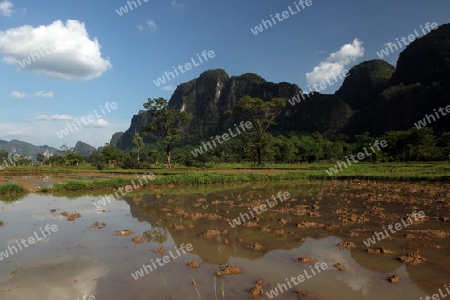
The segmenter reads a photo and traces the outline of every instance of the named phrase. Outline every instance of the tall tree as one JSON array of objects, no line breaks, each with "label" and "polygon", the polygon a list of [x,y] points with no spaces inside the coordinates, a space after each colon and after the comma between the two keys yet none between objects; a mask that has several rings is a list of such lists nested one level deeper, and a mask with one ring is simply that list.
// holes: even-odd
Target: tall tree
[{"label": "tall tree", "polygon": [[139,133],[136,132],[135,134],[132,142],[134,147],[137,149],[137,161],[139,165],[140,159],[140,152],[144,147],[143,139],[142,138]]},{"label": "tall tree", "polygon": [[180,139],[180,134],[191,117],[185,112],[169,106],[167,99],[161,98],[150,99],[150,97],[147,102],[143,104],[144,108],[150,110],[153,121],[144,127],[143,130],[144,134],[152,133],[157,137],[158,143],[164,145],[166,149],[167,163],[167,167],[171,169],[171,148],[174,142]]},{"label": "tall tree", "polygon": [[264,101],[258,98],[254,98],[247,95],[237,101],[232,113],[234,115],[242,119],[250,121],[253,125],[254,129],[252,144],[256,149],[257,153],[257,160],[259,165],[262,166],[262,156],[263,152],[270,140],[267,131],[269,127],[275,124],[275,119],[286,105],[285,99],[281,98],[273,98],[268,101]]}]

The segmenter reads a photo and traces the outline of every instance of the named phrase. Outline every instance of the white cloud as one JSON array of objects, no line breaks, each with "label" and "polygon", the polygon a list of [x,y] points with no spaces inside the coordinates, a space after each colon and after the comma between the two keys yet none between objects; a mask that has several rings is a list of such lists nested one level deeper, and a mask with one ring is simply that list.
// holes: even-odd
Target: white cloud
[{"label": "white cloud", "polygon": [[149,28],[154,30],[158,28],[156,25],[156,24],[153,20],[149,20],[148,19],[147,24]]},{"label": "white cloud", "polygon": [[27,94],[26,93],[22,93],[14,90],[10,95],[14,98],[23,98],[27,97]]},{"label": "white cloud", "polygon": [[47,116],[49,115],[44,114],[42,115],[35,116],[37,117],[34,119],[39,120],[49,120],[51,119]]},{"label": "white cloud", "polygon": [[137,25],[137,28],[140,29],[138,30],[142,32],[144,30],[144,26],[140,25]]},{"label": "white cloud", "polygon": [[356,60],[364,55],[364,49],[362,46],[363,43],[356,38],[351,44],[346,44],[342,46],[340,50],[331,54],[326,60],[319,63],[319,65],[314,68],[312,72],[306,73],[306,79],[309,84],[317,84],[322,82],[326,82],[326,78],[331,78],[344,70],[344,67],[356,61]]},{"label": "white cloud", "polygon": [[5,136],[12,137],[17,137],[22,136],[23,132],[19,130],[15,130],[17,131],[11,131],[5,134]]},{"label": "white cloud", "polygon": [[171,7],[178,8],[184,8],[185,4],[181,3],[179,3],[175,0],[173,0],[171,3]]},{"label": "white cloud", "polygon": [[55,114],[51,116],[51,120],[72,120],[73,118],[72,116],[65,114]]},{"label": "white cloud", "polygon": [[[98,77],[112,67],[109,59],[102,58],[101,47],[96,37],[91,40],[84,24],[76,20],[69,20],[64,24],[60,19],[49,25],[42,25],[38,27],[34,27],[27,25],[15,28],[11,28],[5,31],[0,31],[0,54],[4,55],[3,61],[20,69],[30,71],[50,77],[66,80],[73,80],[77,79],[86,80],[90,80]],[[29,54],[33,52],[33,57]]]},{"label": "white cloud", "polygon": [[14,11],[12,9],[14,5],[10,2],[7,0],[6,0],[0,3],[0,13],[4,16],[10,17]]},{"label": "white cloud", "polygon": [[73,118],[72,116],[65,114],[55,114],[51,116],[49,116],[46,114],[42,114],[37,116],[36,116],[35,120],[45,121],[54,120],[72,120]]},{"label": "white cloud", "polygon": [[99,119],[89,124],[92,126],[95,127],[104,127],[108,126],[108,122],[106,120],[102,119]]},{"label": "white cloud", "polygon": [[167,91],[173,91],[177,88],[176,87],[175,85],[166,85],[168,86],[164,86],[163,85],[162,90]]},{"label": "white cloud", "polygon": [[54,96],[53,92],[49,91],[51,92],[45,92],[41,90],[42,91],[37,92],[34,94],[36,97],[47,98],[54,98]]}]

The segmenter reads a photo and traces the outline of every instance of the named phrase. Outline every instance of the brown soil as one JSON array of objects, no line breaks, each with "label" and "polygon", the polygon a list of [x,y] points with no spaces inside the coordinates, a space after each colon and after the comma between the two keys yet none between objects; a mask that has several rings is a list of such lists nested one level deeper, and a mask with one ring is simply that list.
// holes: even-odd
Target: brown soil
[{"label": "brown soil", "polygon": [[154,249],[153,251],[154,253],[158,253],[162,254],[166,251],[165,250],[163,246],[162,246],[158,249]]},{"label": "brown soil", "polygon": [[73,221],[77,218],[81,218],[81,214],[77,213],[73,214],[72,214],[67,217],[68,222],[69,221]]},{"label": "brown soil", "polygon": [[377,247],[375,248],[370,248],[366,249],[366,252],[371,255],[377,255],[390,254],[394,253],[394,252],[390,250],[383,247]]},{"label": "brown soil", "polygon": [[263,294],[262,285],[262,280],[258,280],[255,284],[255,286],[251,288],[248,294],[253,297],[256,296],[261,295]]},{"label": "brown soil", "polygon": [[127,236],[133,234],[134,232],[130,230],[118,230],[115,235],[120,236]]},{"label": "brown soil", "polygon": [[198,266],[200,266],[198,262],[194,261],[189,261],[191,262],[187,263],[187,266],[192,269],[196,269],[200,267]]},{"label": "brown soil", "polygon": [[316,260],[314,258],[310,257],[301,257],[297,259],[297,262],[304,263],[315,262]]},{"label": "brown soil", "polygon": [[418,250],[416,251],[408,251],[403,255],[402,255],[396,259],[400,260],[402,262],[413,265],[414,266],[422,263],[426,261],[426,259],[420,255]]},{"label": "brown soil", "polygon": [[347,270],[346,269],[346,268],[343,264],[339,263],[338,263],[334,265],[334,267],[341,271]]},{"label": "brown soil", "polygon": [[136,243],[136,244],[144,242],[145,240],[144,238],[137,236],[133,238],[132,241]]},{"label": "brown soil", "polygon": [[232,264],[228,264],[220,267],[220,271],[215,274],[218,276],[225,275],[229,275],[242,274],[243,272],[241,268],[239,267],[237,267]]},{"label": "brown soil", "polygon": [[401,279],[400,278],[397,274],[393,274],[395,275],[390,276],[387,280],[392,283],[399,283]]},{"label": "brown soil", "polygon": [[221,234],[219,230],[215,230],[209,229],[210,230],[205,230],[202,234],[203,237],[207,238],[211,238]]},{"label": "brown soil", "polygon": [[356,248],[356,245],[352,242],[340,242],[340,243],[336,245],[340,250],[347,249],[351,249]]}]

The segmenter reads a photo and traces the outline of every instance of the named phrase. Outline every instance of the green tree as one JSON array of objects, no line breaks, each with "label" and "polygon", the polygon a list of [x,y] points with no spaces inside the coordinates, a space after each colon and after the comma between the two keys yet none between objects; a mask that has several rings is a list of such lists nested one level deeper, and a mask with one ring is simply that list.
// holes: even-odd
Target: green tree
[{"label": "green tree", "polygon": [[109,164],[119,165],[121,164],[123,159],[123,155],[122,151],[115,146],[108,144],[110,143],[105,143],[105,145],[102,150],[101,153],[104,160],[106,162]]},{"label": "green tree", "polygon": [[275,125],[275,119],[286,105],[285,99],[281,98],[273,98],[268,101],[264,101],[258,98],[254,98],[247,95],[238,100],[232,112],[232,114],[239,118],[250,121],[253,125],[254,130],[252,136],[251,145],[256,148],[258,166],[262,166],[262,160],[263,152],[272,139],[272,138],[267,132],[270,126]]},{"label": "green tree", "polygon": [[43,163],[44,159],[45,161],[45,157],[42,153],[38,153],[36,156],[36,160],[40,163]]},{"label": "green tree", "polygon": [[143,104],[144,108],[150,110],[153,121],[144,127],[143,130],[145,134],[153,133],[157,139],[159,144],[164,145],[166,149],[167,163],[167,167],[171,169],[171,148],[174,142],[180,139],[180,134],[191,117],[185,112],[175,108],[169,107],[167,99],[161,98],[150,99],[150,97],[147,102]]},{"label": "green tree", "polygon": [[133,139],[132,143],[137,152],[137,162],[139,165],[140,159],[140,152],[144,147],[144,143],[142,137],[136,132]]}]

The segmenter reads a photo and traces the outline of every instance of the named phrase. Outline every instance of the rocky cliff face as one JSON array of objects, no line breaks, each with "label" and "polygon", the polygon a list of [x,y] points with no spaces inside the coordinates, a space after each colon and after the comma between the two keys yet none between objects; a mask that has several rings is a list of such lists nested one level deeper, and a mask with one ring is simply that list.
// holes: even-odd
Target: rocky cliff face
[{"label": "rocky cliff face", "polygon": [[[400,55],[396,68],[381,60],[367,61],[353,67],[339,90],[333,95],[314,93],[293,106],[288,102],[286,108],[276,121],[278,125],[271,130],[277,133],[297,132],[304,133],[320,132],[326,136],[351,136],[365,132],[378,135],[390,130],[403,130],[413,127],[415,122],[424,118],[424,114],[432,114],[433,110],[450,104],[450,24],[446,24],[410,44]],[[193,117],[187,129],[186,136],[190,138],[205,138],[224,132],[236,121],[224,112],[233,108],[237,100],[246,95],[263,99],[282,98],[290,100],[302,91],[297,85],[285,82],[277,83],[268,82],[257,74],[250,73],[230,77],[223,69],[207,70],[197,78],[179,85],[170,99],[169,105],[188,111]],[[130,146],[135,132],[142,132],[142,127],[150,122],[150,113],[141,111],[138,115],[134,116],[130,127],[118,141],[117,146],[123,150]],[[438,132],[450,129],[450,116],[445,119],[428,125]],[[144,136],[144,142],[151,142],[153,138]]]}]

